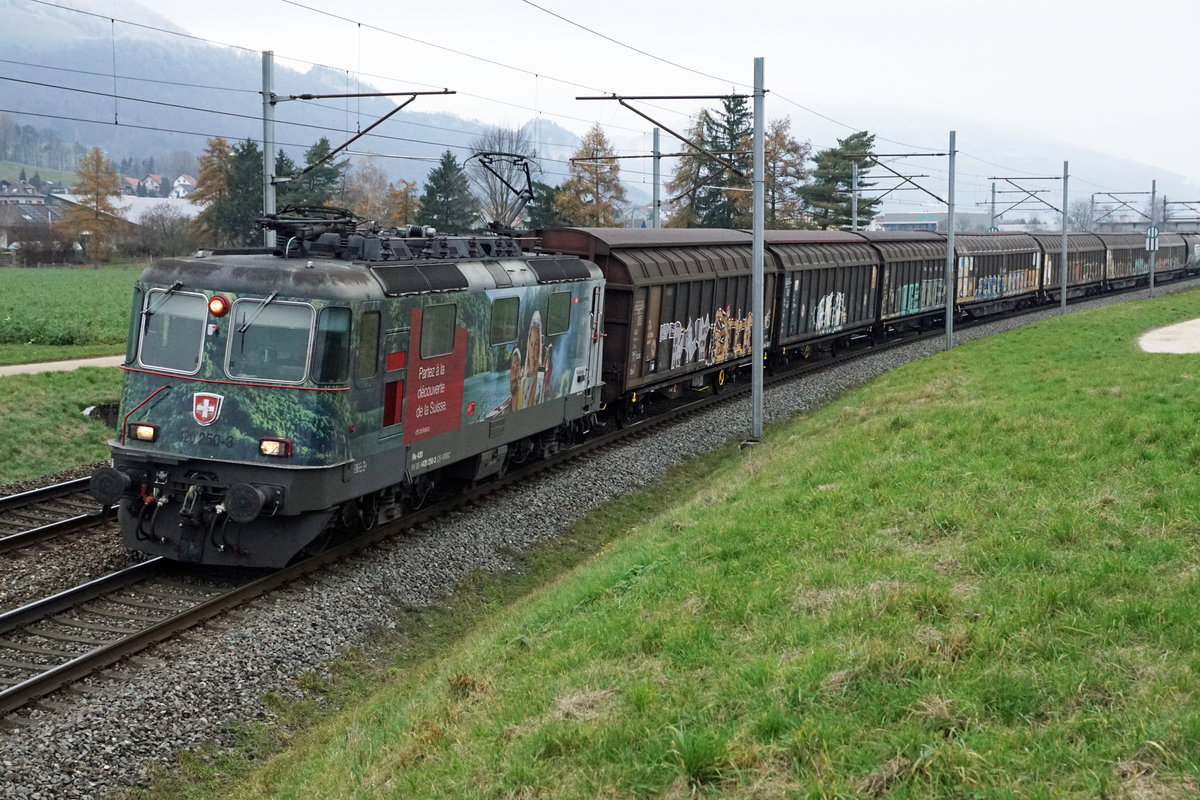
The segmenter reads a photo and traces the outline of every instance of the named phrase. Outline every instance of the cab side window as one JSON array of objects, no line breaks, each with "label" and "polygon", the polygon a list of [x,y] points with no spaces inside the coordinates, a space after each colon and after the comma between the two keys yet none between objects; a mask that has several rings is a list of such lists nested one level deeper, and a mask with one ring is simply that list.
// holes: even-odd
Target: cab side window
[{"label": "cab side window", "polygon": [[520,301],[518,297],[497,298],[492,305],[489,343],[493,346],[515,342],[517,338],[517,333]]},{"label": "cab side window", "polygon": [[315,381],[319,383],[344,383],[348,380],[349,366],[351,312],[349,308],[339,307],[326,307],[319,313],[314,351],[313,368]]},{"label": "cab side window", "polygon": [[571,292],[555,292],[550,294],[546,327],[546,336],[552,336],[564,333],[569,329],[572,296]]},{"label": "cab side window", "polygon": [[379,361],[379,339],[381,315],[379,311],[368,311],[363,313],[359,334],[355,371],[358,379],[362,380],[374,377],[378,371]]},{"label": "cab side window", "polygon": [[427,359],[448,354],[453,351],[456,324],[456,308],[454,304],[447,304],[426,307],[423,314],[420,337],[420,358]]}]

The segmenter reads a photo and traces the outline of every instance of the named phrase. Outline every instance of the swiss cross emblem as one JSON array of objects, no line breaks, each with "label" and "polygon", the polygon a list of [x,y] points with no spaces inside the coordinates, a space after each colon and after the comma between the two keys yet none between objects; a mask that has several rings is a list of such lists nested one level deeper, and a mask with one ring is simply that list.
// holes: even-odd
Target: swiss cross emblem
[{"label": "swiss cross emblem", "polygon": [[223,396],[210,393],[195,393],[193,397],[193,416],[197,423],[202,426],[210,425],[218,419],[223,403]]}]

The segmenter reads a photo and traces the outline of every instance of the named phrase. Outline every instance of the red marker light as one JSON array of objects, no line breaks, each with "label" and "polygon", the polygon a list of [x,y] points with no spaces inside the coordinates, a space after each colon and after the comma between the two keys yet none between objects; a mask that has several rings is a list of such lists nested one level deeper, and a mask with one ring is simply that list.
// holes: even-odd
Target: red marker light
[{"label": "red marker light", "polygon": [[230,304],[227,298],[221,295],[215,295],[208,301],[208,309],[210,314],[215,317],[222,317],[228,312]]}]

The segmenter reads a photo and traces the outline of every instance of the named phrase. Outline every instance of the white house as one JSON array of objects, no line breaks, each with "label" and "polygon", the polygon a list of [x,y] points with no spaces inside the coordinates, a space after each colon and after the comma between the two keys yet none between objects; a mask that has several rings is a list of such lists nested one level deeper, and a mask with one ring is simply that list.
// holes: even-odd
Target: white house
[{"label": "white house", "polygon": [[191,194],[196,188],[196,183],[194,178],[186,173],[176,178],[173,183],[173,187],[170,193],[170,197],[175,198],[184,198]]}]

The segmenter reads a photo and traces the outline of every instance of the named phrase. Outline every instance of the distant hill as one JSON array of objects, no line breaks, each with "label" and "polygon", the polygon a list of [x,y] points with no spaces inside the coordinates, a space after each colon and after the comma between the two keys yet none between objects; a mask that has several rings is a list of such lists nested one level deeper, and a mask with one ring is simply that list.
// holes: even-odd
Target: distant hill
[{"label": "distant hill", "polygon": [[[208,137],[262,140],[261,55],[122,24],[113,29],[108,20],[18,0],[0,0],[0,19],[5,20],[4,75],[17,81],[3,81],[3,108],[55,116],[8,115],[12,123],[52,131],[68,143],[101,147],[114,163],[126,157],[165,163],[180,153],[201,154]],[[277,104],[277,142],[296,162],[321,135],[337,146],[396,106],[390,97],[344,100],[296,101]],[[450,114],[405,109],[377,129],[384,137],[366,136],[350,149],[434,160],[449,148],[462,161],[470,154],[469,145],[490,126]],[[303,74],[276,62],[275,94],[324,94],[379,91],[378,87],[348,83],[345,73],[317,67]],[[565,161],[579,144],[576,135],[543,118],[529,124],[542,143],[538,155]],[[421,160],[379,158],[378,164],[390,177],[422,182],[432,164]],[[165,29],[178,29],[142,5],[130,2],[121,5],[121,18]],[[112,12],[95,0],[68,0],[74,7],[106,17]],[[114,46],[117,76],[155,77],[193,85],[183,86],[117,77],[115,92],[121,99],[114,100]],[[565,164],[547,164],[547,172],[566,172]],[[98,93],[88,94],[63,90],[57,85]]]}]

